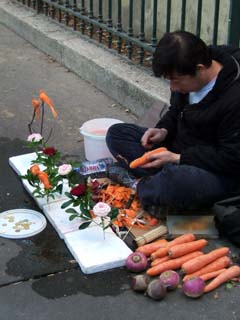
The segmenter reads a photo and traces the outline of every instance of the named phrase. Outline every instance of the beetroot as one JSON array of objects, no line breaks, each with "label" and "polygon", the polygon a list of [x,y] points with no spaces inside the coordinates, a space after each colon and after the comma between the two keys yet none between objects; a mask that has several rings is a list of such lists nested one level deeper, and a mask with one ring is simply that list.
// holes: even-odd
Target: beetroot
[{"label": "beetroot", "polygon": [[173,290],[176,289],[179,284],[179,280],[180,280],[178,273],[172,270],[170,270],[163,272],[159,277],[159,278],[164,286],[169,290]]},{"label": "beetroot", "polygon": [[147,295],[151,298],[155,300],[161,300],[165,297],[167,292],[166,288],[162,283],[160,279],[155,279],[150,282],[147,289]]},{"label": "beetroot", "polygon": [[196,276],[193,277],[187,280],[183,283],[182,289],[185,295],[192,298],[197,298],[201,296],[204,292],[205,283],[200,277]]},{"label": "beetroot", "polygon": [[133,272],[140,272],[146,270],[146,269],[148,265],[147,257],[142,253],[140,252],[134,252],[127,257],[125,265],[127,269]]},{"label": "beetroot", "polygon": [[135,275],[132,279],[131,284],[131,288],[135,291],[141,292],[145,292],[147,289],[148,285],[150,281],[150,278],[145,274],[138,274],[140,275]]}]

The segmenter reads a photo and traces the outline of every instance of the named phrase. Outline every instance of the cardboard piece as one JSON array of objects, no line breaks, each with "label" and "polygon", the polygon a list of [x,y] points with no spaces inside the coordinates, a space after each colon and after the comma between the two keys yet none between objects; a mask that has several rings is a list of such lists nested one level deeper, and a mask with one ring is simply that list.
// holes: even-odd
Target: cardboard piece
[{"label": "cardboard piece", "polygon": [[214,220],[214,216],[212,215],[168,215],[167,218],[167,224],[169,235],[174,236],[176,236],[187,233],[193,233],[199,236],[203,236],[206,238],[214,238],[212,239],[218,238],[218,232],[215,226]]}]

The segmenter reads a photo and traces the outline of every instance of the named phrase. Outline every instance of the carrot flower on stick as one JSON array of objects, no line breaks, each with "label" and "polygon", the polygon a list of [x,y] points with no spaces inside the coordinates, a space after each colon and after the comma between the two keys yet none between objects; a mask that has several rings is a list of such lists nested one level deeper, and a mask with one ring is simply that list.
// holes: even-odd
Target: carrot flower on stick
[{"label": "carrot flower on stick", "polygon": [[[42,135],[44,123],[45,105],[45,104],[49,107],[54,118],[57,118],[58,115],[56,111],[52,101],[49,97],[44,90],[40,90],[39,95],[39,100],[37,99],[32,99],[32,105],[34,109],[32,118],[28,126],[30,134],[32,134],[33,133],[32,126],[35,119],[35,117],[38,121],[41,117],[40,129],[40,132]],[[51,135],[52,131],[52,128],[51,130],[48,139],[45,140],[47,141]]]},{"label": "carrot flower on stick", "polygon": [[58,115],[55,109],[52,101],[49,97],[45,92],[46,91],[40,90],[40,95],[39,93],[40,101],[41,99],[42,103],[46,103],[49,107],[51,111],[53,116],[54,116],[56,119]]}]

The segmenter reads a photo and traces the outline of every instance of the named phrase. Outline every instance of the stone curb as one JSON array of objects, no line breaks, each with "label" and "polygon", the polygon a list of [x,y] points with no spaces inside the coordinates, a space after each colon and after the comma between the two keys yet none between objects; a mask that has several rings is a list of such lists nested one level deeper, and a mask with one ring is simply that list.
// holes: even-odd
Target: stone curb
[{"label": "stone curb", "polygon": [[23,38],[67,68],[85,80],[89,82],[124,106],[128,108],[135,114],[140,117],[154,104],[159,105],[159,111],[169,102],[169,90],[167,84],[162,80],[154,77],[141,68],[133,65],[121,58],[79,36],[79,34],[56,23],[43,15],[37,15],[36,12],[18,3],[5,0],[0,0],[0,22],[15,32]]}]

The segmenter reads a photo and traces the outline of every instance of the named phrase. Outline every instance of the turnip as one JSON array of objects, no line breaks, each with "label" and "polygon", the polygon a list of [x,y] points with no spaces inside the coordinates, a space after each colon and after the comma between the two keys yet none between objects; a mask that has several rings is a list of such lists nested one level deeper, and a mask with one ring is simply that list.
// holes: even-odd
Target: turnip
[{"label": "turnip", "polygon": [[154,279],[156,280],[152,280],[148,285],[147,290],[147,295],[153,299],[156,300],[161,300],[165,297],[167,292],[166,288],[162,283],[160,279]]},{"label": "turnip", "polygon": [[201,296],[204,292],[205,283],[200,277],[196,276],[193,277],[187,280],[183,283],[182,289],[185,295],[192,298],[197,298]]},{"label": "turnip", "polygon": [[125,265],[127,269],[133,272],[140,272],[146,270],[146,269],[148,265],[147,257],[142,253],[140,252],[134,252],[127,257]]},{"label": "turnip", "polygon": [[145,292],[147,289],[148,285],[150,281],[150,278],[145,274],[141,274],[139,275],[135,275],[133,278],[132,276],[131,287],[134,291],[142,292]]},{"label": "turnip", "polygon": [[177,272],[172,270],[170,270],[163,272],[159,277],[159,278],[164,286],[168,289],[166,290],[172,290],[176,289],[179,284],[179,280],[180,280],[179,276]]}]

